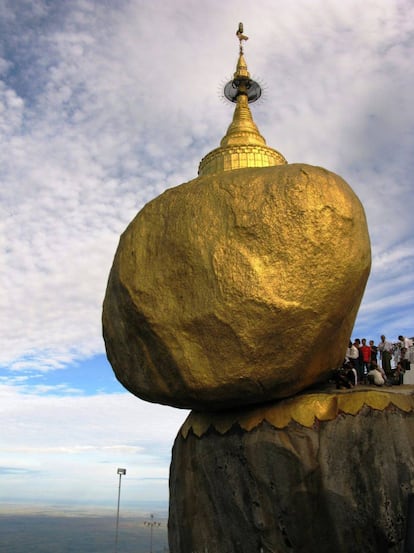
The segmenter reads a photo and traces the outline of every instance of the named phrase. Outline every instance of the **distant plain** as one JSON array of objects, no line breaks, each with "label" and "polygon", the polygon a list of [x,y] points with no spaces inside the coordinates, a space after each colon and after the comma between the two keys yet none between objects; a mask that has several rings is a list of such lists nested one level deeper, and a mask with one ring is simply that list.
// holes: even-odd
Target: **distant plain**
[{"label": "distant plain", "polygon": [[[115,550],[116,510],[100,508],[86,508],[39,506],[34,507],[30,506],[0,505],[0,553],[113,553]],[[151,529],[143,523],[151,521],[149,514],[129,510],[120,515],[118,537],[118,553],[149,553],[150,549]],[[157,524],[153,529],[152,553],[166,553],[168,549],[167,524],[167,516],[164,512],[159,514],[154,513],[154,520]]]}]

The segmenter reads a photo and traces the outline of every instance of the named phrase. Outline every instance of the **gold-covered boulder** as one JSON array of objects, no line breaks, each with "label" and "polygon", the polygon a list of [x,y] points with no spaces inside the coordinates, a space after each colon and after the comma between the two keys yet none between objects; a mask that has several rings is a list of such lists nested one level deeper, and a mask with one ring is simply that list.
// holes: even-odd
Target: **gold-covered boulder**
[{"label": "gold-covered boulder", "polygon": [[108,282],[103,311],[104,336],[108,358],[120,382],[134,394],[148,401],[199,410],[213,410],[263,402],[292,395],[327,377],[332,369],[341,364],[370,271],[370,243],[364,210],[356,195],[341,177],[322,168],[303,164],[291,164],[271,167],[242,169],[203,176],[165,192],[142,209],[121,236]]}]

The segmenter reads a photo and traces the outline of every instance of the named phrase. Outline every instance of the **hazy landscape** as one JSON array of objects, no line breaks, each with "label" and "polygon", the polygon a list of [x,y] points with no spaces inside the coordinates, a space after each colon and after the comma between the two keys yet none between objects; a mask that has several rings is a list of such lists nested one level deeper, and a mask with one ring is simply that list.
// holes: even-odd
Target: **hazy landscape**
[{"label": "hazy landscape", "polygon": [[[49,507],[41,508],[2,506],[0,513],[0,551],[6,553],[113,553],[115,549],[116,513],[115,509],[80,509],[70,508],[66,509]],[[129,512],[120,516],[118,538],[118,553],[150,553],[151,528],[144,524],[150,520],[150,514]],[[164,553],[168,551],[167,525],[167,516],[165,512],[160,514],[154,513],[154,520],[161,525],[153,527],[152,553]]]}]

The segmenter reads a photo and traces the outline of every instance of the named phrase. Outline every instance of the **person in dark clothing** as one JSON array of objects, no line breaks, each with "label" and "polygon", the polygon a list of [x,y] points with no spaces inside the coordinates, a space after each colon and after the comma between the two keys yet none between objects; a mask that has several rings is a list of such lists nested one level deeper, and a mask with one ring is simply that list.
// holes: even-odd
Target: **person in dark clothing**
[{"label": "person in dark clothing", "polygon": [[371,349],[371,364],[373,361],[377,362],[377,358],[378,350],[377,346],[375,344],[374,340],[370,340],[369,343],[369,345]]},{"label": "person in dark clothing", "polygon": [[398,385],[402,385],[403,383],[403,379],[405,371],[405,370],[401,361],[399,361],[395,370],[394,375],[394,384]]},{"label": "person in dark clothing", "polygon": [[344,388],[349,389],[353,387],[356,383],[356,372],[351,363],[346,362],[342,367],[336,370],[334,376],[336,385],[336,389],[340,389]]}]

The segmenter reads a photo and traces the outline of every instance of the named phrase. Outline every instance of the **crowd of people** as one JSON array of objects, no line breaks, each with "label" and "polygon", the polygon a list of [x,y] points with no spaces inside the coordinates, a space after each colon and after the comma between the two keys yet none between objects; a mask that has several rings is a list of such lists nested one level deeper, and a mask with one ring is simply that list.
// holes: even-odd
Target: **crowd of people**
[{"label": "crowd of people", "polygon": [[358,339],[349,342],[343,365],[335,374],[336,388],[350,388],[359,384],[373,384],[377,386],[392,385],[403,385],[404,374],[410,367],[411,362],[414,362],[414,339],[400,335],[397,342],[388,341],[383,334],[379,342],[376,346],[374,340]]}]

